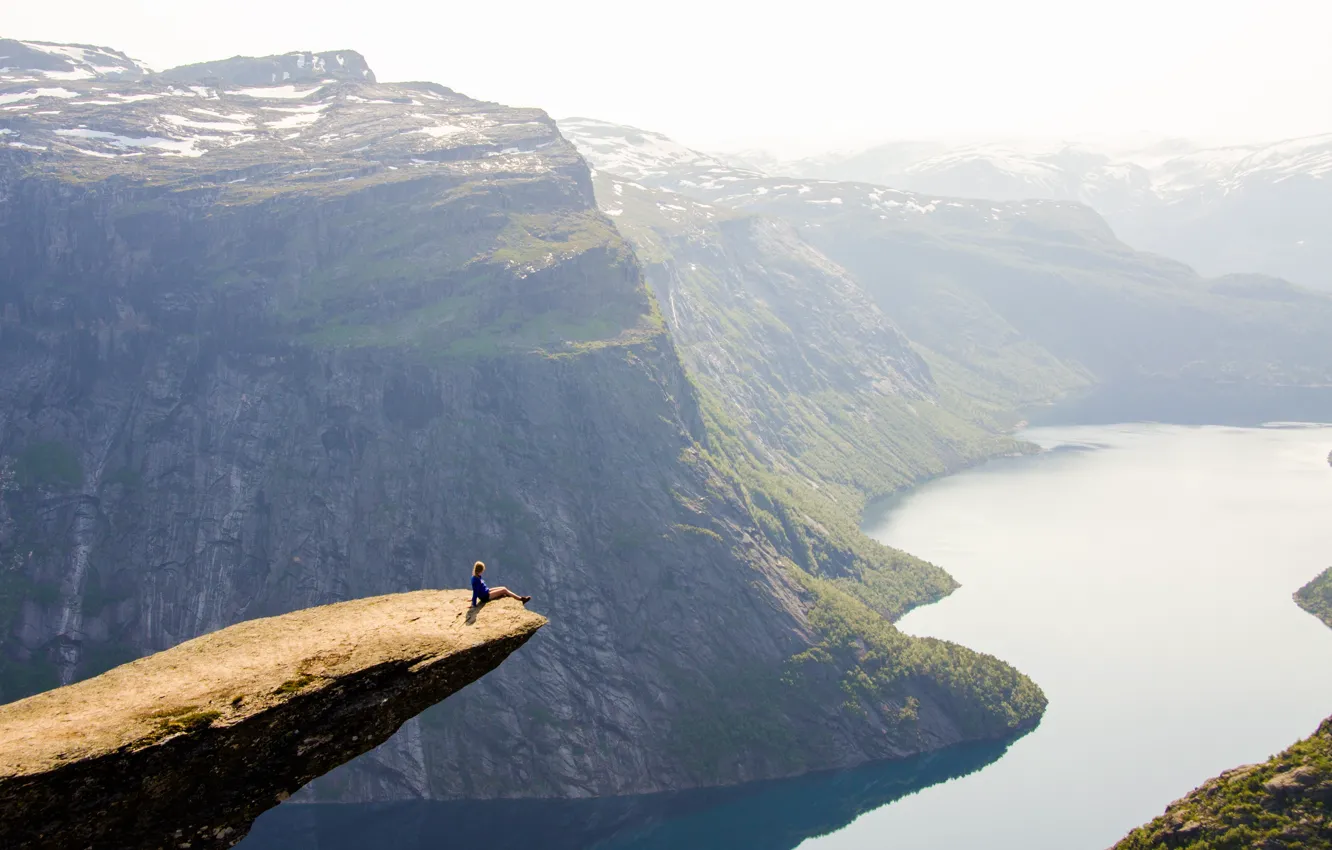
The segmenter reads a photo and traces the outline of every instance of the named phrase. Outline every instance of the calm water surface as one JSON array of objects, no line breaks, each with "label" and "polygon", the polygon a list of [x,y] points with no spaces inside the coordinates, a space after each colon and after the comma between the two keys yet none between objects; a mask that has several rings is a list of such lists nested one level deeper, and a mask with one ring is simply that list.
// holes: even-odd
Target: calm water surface
[{"label": "calm water surface", "polygon": [[602,801],[426,804],[367,807],[283,807],[262,818],[244,848],[436,848],[478,842],[488,847],[620,850],[965,850],[1102,850],[1212,774],[1268,756],[1311,732],[1332,710],[1332,631],[1293,605],[1291,593],[1332,562],[1332,428],[1259,429],[1126,425],[1035,429],[1024,436],[1052,450],[1040,456],[1004,460],[932,483],[868,512],[864,528],[875,538],[941,564],[964,585],[941,603],[914,611],[899,624],[906,632],[949,639],[1004,658],[1035,678],[1051,702],[1040,728],[1015,742],[954,750],[904,762],[731,790]]},{"label": "calm water surface", "polygon": [[899,623],[909,633],[949,639],[1003,657],[1042,685],[1051,703],[1041,726],[983,772],[937,786],[863,816],[842,831],[801,845],[804,850],[859,850],[866,847],[1103,849],[1212,774],[1262,759],[1311,732],[1332,710],[1332,631],[1293,605],[1291,593],[1332,562],[1332,430],[1127,425],[1036,429],[1025,437],[1054,451],[1041,456],[1002,461],[927,485],[865,522],[871,536],[945,566],[964,586],[941,603],[916,610]]}]

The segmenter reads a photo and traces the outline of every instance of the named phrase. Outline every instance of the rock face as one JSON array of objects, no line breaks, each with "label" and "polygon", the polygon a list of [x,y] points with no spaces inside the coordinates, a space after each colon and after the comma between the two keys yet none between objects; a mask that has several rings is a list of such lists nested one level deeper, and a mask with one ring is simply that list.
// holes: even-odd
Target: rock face
[{"label": "rock face", "polygon": [[287,83],[300,84],[313,82],[324,83],[333,80],[374,83],[375,77],[364,57],[356,51],[347,50],[316,53],[296,52],[266,57],[234,57],[230,59],[189,65],[175,68],[158,75],[160,79],[176,82],[208,85],[231,84],[243,86],[263,86]]},{"label": "rock face", "polygon": [[[629,246],[596,206],[590,169],[545,113],[480,102],[432,83],[384,84],[331,70],[339,53],[296,83],[260,60],[234,60],[138,78],[41,82],[24,67],[0,75],[0,696],[12,700],[249,618],[377,594],[465,584],[473,559],[486,560],[495,581],[535,595],[554,622],[525,652],[485,681],[411,721],[388,744],[313,784],[303,798],[342,800],[625,794],[740,782],[913,754],[966,740],[1003,737],[1037,722],[1045,700],[1032,681],[991,656],[899,634],[882,616],[945,593],[953,585],[940,569],[877,549],[873,566],[806,511],[776,504],[786,483],[743,477],[720,455],[715,430]],[[928,375],[889,327],[868,321],[883,343],[870,363],[886,388],[927,396]],[[897,601],[875,613],[841,589],[872,571]],[[924,424],[901,424],[929,455]]]},{"label": "rock face", "polygon": [[0,707],[0,843],[9,848],[225,848],[241,840],[255,818],[321,774],[384,741],[407,720],[494,669],[547,622],[511,599],[469,609],[470,596],[464,591],[421,591],[352,601],[241,623],[114,669],[98,677]]}]

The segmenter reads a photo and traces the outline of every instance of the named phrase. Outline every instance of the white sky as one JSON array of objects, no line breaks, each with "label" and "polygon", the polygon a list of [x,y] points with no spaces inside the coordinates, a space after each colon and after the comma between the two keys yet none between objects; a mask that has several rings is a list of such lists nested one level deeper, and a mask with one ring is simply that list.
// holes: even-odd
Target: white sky
[{"label": "white sky", "polygon": [[523,0],[448,2],[231,0],[215,3],[132,0],[0,1],[0,33],[9,38],[111,45],[157,68],[230,56],[348,48],[362,51],[381,80],[430,79],[481,99],[541,107],[557,117],[585,115],[659,130],[696,147],[766,146],[790,153],[892,138],[949,137],[1051,137],[1140,133],[1214,139],[1270,139],[1332,132],[1332,0],[969,0],[754,2],[723,0]]}]

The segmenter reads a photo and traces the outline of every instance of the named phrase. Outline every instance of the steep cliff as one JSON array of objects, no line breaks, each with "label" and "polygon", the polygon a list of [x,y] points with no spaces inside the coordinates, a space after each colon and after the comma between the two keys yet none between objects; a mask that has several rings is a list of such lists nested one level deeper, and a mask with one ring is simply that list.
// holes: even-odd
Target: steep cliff
[{"label": "steep cliff", "polygon": [[0,707],[0,839],[7,848],[226,848],[238,843],[259,813],[278,804],[311,779],[384,741],[407,719],[491,671],[546,623],[510,599],[471,609],[466,591],[424,591],[346,602],[238,624],[109,671],[101,676]]},{"label": "steep cliff", "polygon": [[938,380],[928,360],[846,271],[812,246],[786,222],[710,204],[599,172],[594,180],[599,203],[634,247],[683,360],[704,401],[709,447],[746,481],[770,539],[785,541],[787,554],[812,573],[832,576],[844,589],[891,618],[949,592],[955,584],[943,571],[862,537],[856,529],[865,500],[998,454],[1022,451],[1026,448],[1003,433],[1005,411],[969,400],[950,375]]},{"label": "steep cliff", "polygon": [[855,597],[851,585],[870,568],[909,605],[951,587],[940,571],[909,558],[818,557],[827,538],[816,517],[786,509],[780,530],[752,482],[714,448],[715,423],[680,360],[631,250],[595,205],[588,167],[543,113],[477,102],[434,84],[376,84],[371,74],[274,81],[274,69],[309,53],[134,78],[61,81],[61,92],[22,68],[0,81],[0,443],[5,486],[0,531],[4,698],[15,698],[244,619],[337,600],[464,583],[472,559],[486,559],[497,581],[531,593],[555,621],[513,664],[412,722],[384,746],[314,785],[306,797],[347,800],[632,793],[781,776],[1009,734],[1037,722],[1045,700],[1033,683],[997,660],[947,643],[907,638]]}]

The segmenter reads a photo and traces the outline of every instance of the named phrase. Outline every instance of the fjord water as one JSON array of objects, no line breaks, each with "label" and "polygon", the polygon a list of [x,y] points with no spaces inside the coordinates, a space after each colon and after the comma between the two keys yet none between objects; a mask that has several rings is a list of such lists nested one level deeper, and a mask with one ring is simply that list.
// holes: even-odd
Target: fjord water
[{"label": "fjord water", "polygon": [[855,850],[872,847],[1100,850],[1163,810],[1167,803],[1224,769],[1264,759],[1310,733],[1332,710],[1332,632],[1292,604],[1291,593],[1332,562],[1332,429],[1128,426],[1033,429],[1023,436],[1050,450],[1039,456],[1008,459],[931,483],[866,515],[865,529],[873,537],[943,565],[964,585],[943,602],[911,612],[899,625],[908,633],[946,638],[1001,657],[1031,675],[1051,701],[1042,725],[984,770],[874,811],[840,832],[804,845],[804,850]]},{"label": "fjord water", "polygon": [[940,603],[915,610],[899,623],[907,632],[950,639],[1003,658],[1035,678],[1051,701],[1040,727],[1016,741],[957,748],[902,762],[739,788],[608,800],[280,807],[261,818],[244,847],[331,850],[374,847],[435,848],[475,842],[494,848],[550,847],[561,850],[864,850],[892,847],[920,850],[1102,850],[1205,779],[1225,769],[1264,758],[1310,733],[1332,708],[1332,632],[1292,603],[1291,593],[1332,562],[1332,428],[1242,428],[1122,425],[1032,429],[1023,436],[1049,450],[1041,455],[1006,459],[935,481],[868,511],[864,529],[874,537],[945,566],[964,586]]}]

